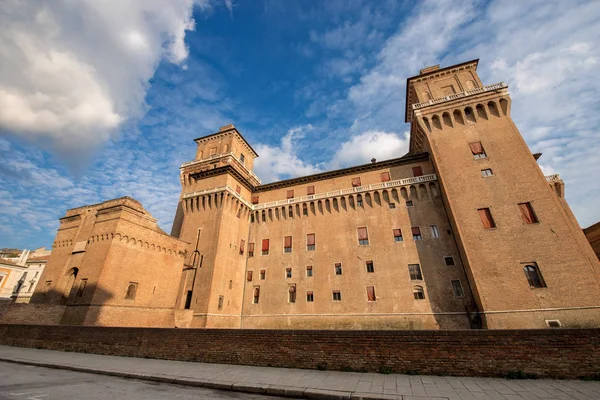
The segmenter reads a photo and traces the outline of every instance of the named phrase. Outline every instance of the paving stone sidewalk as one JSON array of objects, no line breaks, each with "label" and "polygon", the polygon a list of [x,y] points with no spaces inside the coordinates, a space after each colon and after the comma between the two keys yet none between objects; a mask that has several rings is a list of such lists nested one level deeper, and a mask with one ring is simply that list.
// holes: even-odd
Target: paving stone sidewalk
[{"label": "paving stone sidewalk", "polygon": [[0,360],[40,366],[148,380],[251,393],[268,394],[296,398],[319,399],[356,399],[437,400],[441,399],[458,400],[497,400],[576,399],[580,400],[600,399],[600,382],[567,380],[508,380],[492,378],[448,377],[418,375],[414,376],[395,374],[385,375],[377,374],[243,366],[172,361],[100,355],[0,346]]}]

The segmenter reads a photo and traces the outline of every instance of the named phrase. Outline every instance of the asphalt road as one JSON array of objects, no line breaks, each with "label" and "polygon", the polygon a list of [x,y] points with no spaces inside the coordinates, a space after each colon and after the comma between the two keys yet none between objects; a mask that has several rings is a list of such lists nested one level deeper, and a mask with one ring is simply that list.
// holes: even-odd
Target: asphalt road
[{"label": "asphalt road", "polygon": [[94,374],[0,362],[0,400],[60,400],[81,399],[86,400],[125,399],[129,400],[148,399],[223,399],[266,400],[283,399],[276,397],[232,392],[154,382],[120,378]]}]

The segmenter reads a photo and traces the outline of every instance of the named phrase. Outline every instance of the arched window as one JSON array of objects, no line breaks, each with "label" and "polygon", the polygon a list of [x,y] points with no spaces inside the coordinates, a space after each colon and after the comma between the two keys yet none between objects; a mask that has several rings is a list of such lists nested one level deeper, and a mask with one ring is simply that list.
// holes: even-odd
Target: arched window
[{"label": "arched window", "polygon": [[540,272],[539,268],[536,263],[532,263],[525,266],[524,271],[530,287],[535,288],[540,288],[547,287]]},{"label": "arched window", "polygon": [[465,113],[466,118],[468,122],[476,122],[472,107],[466,107],[464,111]]},{"label": "arched window", "polygon": [[363,195],[359,194],[357,196],[357,206],[362,207],[363,205],[363,201],[362,196]]},{"label": "arched window", "polygon": [[131,282],[128,287],[127,290],[126,294],[125,299],[131,300],[135,299],[136,294],[137,290],[137,283],[135,283]]},{"label": "arched window", "polygon": [[424,291],[422,286],[414,286],[413,289],[413,295],[415,300],[421,300],[425,299],[425,296]]}]

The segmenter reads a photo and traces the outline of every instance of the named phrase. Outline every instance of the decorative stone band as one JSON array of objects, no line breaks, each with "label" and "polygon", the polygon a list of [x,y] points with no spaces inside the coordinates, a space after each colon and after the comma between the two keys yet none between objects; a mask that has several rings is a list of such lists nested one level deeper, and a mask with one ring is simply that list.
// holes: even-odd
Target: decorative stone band
[{"label": "decorative stone band", "polygon": [[420,176],[379,183],[370,185],[366,185],[311,195],[271,202],[253,205],[243,199],[241,195],[227,185],[205,190],[188,193],[184,194],[183,198],[186,199],[203,195],[225,191],[236,197],[250,209],[254,211],[285,205],[307,202],[322,199],[341,196],[349,194],[359,193],[396,187],[428,182],[437,180],[437,176],[434,174]]},{"label": "decorative stone band", "polygon": [[245,171],[251,176],[260,184],[262,183],[258,176],[254,174],[251,170],[246,167],[245,165],[234,153],[230,152],[231,153],[217,154],[199,160],[195,160],[183,163],[180,168],[180,169],[208,161],[214,161],[219,160],[225,158],[232,158],[238,161],[239,165],[242,166]]},{"label": "decorative stone band", "polygon": [[458,93],[448,96],[419,103],[412,104],[413,111],[414,110],[434,105],[462,98],[468,97],[474,95],[497,90],[504,89],[508,87],[505,83],[501,82],[496,84],[482,87]]},{"label": "decorative stone band", "polygon": [[546,176],[546,180],[549,182],[557,181],[561,181],[561,179],[559,175],[558,174],[554,174],[552,175]]}]

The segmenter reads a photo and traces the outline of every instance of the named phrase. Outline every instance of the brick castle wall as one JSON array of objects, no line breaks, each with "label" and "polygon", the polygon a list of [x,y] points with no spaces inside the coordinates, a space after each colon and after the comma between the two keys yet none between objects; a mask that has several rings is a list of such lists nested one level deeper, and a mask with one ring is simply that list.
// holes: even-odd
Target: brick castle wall
[{"label": "brick castle wall", "polygon": [[521,371],[541,377],[566,378],[590,377],[600,373],[600,329],[580,329],[485,331],[326,331],[185,329],[121,328],[15,325],[0,325],[0,344],[7,345],[102,354],[200,362],[315,369],[377,371],[385,370],[400,373],[467,376],[500,376],[512,372]]}]

